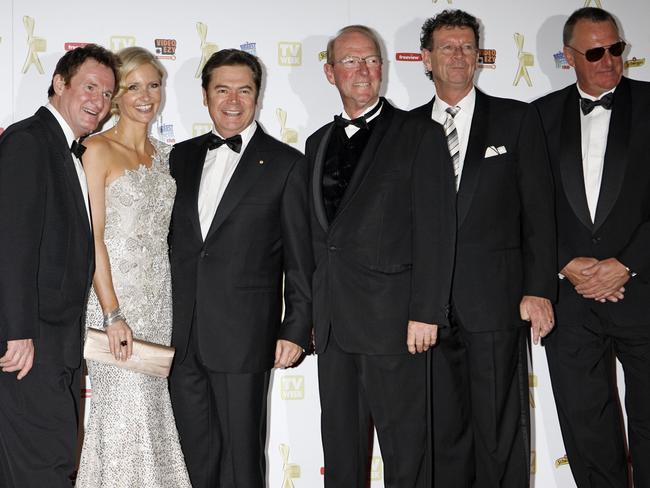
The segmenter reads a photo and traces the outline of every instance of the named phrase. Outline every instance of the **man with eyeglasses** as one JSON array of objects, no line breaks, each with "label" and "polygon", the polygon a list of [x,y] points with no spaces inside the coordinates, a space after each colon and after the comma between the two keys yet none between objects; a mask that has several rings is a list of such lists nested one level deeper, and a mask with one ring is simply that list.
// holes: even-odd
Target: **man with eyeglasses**
[{"label": "man with eyeglasses", "polygon": [[530,459],[530,438],[526,345],[530,326],[535,344],[553,328],[552,300],[556,291],[554,218],[552,179],[539,118],[534,108],[522,102],[488,96],[474,86],[474,76],[478,59],[479,23],[475,17],[461,10],[446,10],[424,22],[421,33],[421,49],[426,74],[435,84],[436,95],[431,101],[412,112],[429,121],[433,119],[444,127],[454,168],[457,191],[457,240],[451,304],[450,327],[441,329],[439,342],[432,352],[434,468],[434,487],[528,487]]},{"label": "man with eyeglasses", "polygon": [[545,341],[550,374],[568,460],[578,487],[628,487],[628,469],[623,426],[616,389],[614,359],[618,358],[624,367],[629,448],[635,488],[650,488],[650,260],[650,123],[650,83],[622,78],[624,46],[616,21],[610,13],[598,8],[583,8],[574,12],[565,23],[563,34],[564,56],[576,72],[577,83],[535,101],[542,118],[556,184],[559,290],[556,312],[558,327]]},{"label": "man with eyeglasses", "polygon": [[455,217],[453,209],[454,190],[449,155],[441,128],[409,116],[379,96],[383,69],[379,39],[371,29],[359,25],[344,27],[327,45],[326,79],[339,90],[344,112],[311,136],[305,145],[311,173],[312,239],[316,265],[313,284],[314,335],[318,362],[322,437],[325,465],[324,482],[326,488],[365,488],[369,482],[371,423],[376,427],[383,458],[385,487],[390,488],[430,487],[426,474],[427,400],[427,350],[435,343],[438,325],[446,325],[453,256]]}]

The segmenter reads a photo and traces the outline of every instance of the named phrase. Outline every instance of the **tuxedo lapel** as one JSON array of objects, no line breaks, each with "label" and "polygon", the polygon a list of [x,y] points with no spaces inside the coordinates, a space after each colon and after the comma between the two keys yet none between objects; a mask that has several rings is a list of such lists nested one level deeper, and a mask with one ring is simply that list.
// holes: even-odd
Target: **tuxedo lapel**
[{"label": "tuxedo lapel", "polygon": [[204,135],[195,139],[195,144],[189,146],[188,153],[179,157],[184,162],[180,165],[186,173],[183,179],[188,188],[187,190],[188,198],[186,199],[187,205],[185,212],[189,215],[196,234],[201,241],[203,240],[199,216],[198,203],[198,198],[203,168],[207,151],[207,142],[210,132]]},{"label": "tuxedo lapel", "polygon": [[205,239],[206,242],[219,228],[237,205],[242,198],[255,183],[263,173],[266,166],[259,162],[263,161],[264,145],[264,138],[268,137],[258,125],[254,134],[247,146],[225,190]]},{"label": "tuxedo lapel", "polygon": [[603,171],[593,231],[596,232],[610,213],[620,193],[628,161],[627,152],[631,120],[630,122],[632,104],[629,83],[623,77],[614,93],[613,104],[609,128]]},{"label": "tuxedo lapel", "polygon": [[329,142],[335,125],[331,123],[324,133],[319,143],[315,157],[312,179],[312,185],[313,203],[314,209],[317,219],[324,231],[328,230],[329,226],[322,195],[322,183],[325,159]]},{"label": "tuxedo lapel", "polygon": [[561,140],[559,163],[563,189],[566,197],[575,214],[585,227],[591,230],[593,226],[588,206],[584,182],[582,159],[580,113],[578,92],[575,84],[568,92],[567,100],[565,100],[559,141]]},{"label": "tuxedo lapel", "polygon": [[339,216],[345,211],[346,207],[353,197],[365,178],[375,160],[375,155],[384,138],[386,132],[390,126],[393,117],[394,111],[393,107],[385,100],[383,100],[383,106],[373,129],[367,144],[355,168],[351,179],[340,203],[338,211],[334,219],[333,225]]},{"label": "tuxedo lapel", "polygon": [[54,116],[47,108],[41,107],[37,113],[43,120],[50,134],[50,138],[52,153],[52,157],[56,159],[58,165],[63,168],[64,179],[72,197],[78,216],[81,220],[84,228],[90,235],[91,229],[85,202],[79,179],[71,153],[63,130]]},{"label": "tuxedo lapel", "polygon": [[457,224],[459,228],[465,220],[471,205],[479,179],[481,166],[484,161],[485,148],[487,147],[486,140],[488,128],[488,121],[490,117],[490,105],[487,96],[475,88],[476,95],[475,104],[469,136],[467,149],[464,160],[460,184],[457,196]]}]

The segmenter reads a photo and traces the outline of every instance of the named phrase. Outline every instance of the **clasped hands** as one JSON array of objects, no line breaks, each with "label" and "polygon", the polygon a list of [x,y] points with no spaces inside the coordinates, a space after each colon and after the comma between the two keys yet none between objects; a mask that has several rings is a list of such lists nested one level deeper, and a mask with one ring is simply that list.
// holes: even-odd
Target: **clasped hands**
[{"label": "clasped hands", "polygon": [[574,285],[576,292],[585,298],[603,302],[607,301],[616,302],[623,299],[625,290],[624,286],[630,278],[629,270],[615,258],[609,258],[602,261],[592,257],[575,257],[560,272]]}]

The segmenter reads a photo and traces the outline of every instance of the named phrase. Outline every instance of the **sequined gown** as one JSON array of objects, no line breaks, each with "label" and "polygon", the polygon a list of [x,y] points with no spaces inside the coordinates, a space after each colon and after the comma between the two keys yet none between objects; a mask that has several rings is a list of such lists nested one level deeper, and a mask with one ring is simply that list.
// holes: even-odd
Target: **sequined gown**
[{"label": "sequined gown", "polygon": [[[85,433],[76,488],[168,488],[191,487],[179,442],[169,396],[167,379],[132,372],[104,364],[88,361],[92,392],[89,421]],[[106,210],[105,241],[110,261],[113,284],[120,306],[135,337],[166,345],[170,345],[172,320],[170,267],[168,257],[167,236],[176,187],[173,178],[169,175],[168,158],[171,147],[152,139],[156,151],[150,168],[142,166],[137,170],[128,171],[109,184],[106,190]],[[87,314],[87,327],[103,328],[103,317],[96,294],[91,290]]]}]

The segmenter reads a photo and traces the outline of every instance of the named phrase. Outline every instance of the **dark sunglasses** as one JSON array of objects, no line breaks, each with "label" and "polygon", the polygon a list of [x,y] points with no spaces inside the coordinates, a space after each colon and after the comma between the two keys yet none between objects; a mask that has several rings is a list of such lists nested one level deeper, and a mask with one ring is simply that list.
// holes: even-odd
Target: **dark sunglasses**
[{"label": "dark sunglasses", "polygon": [[584,52],[578,50],[571,46],[567,46],[576,52],[585,56],[586,60],[590,62],[596,62],[600,60],[608,49],[611,56],[617,57],[621,56],[626,46],[626,42],[621,40],[616,43],[606,46],[597,47],[589,49]]}]

